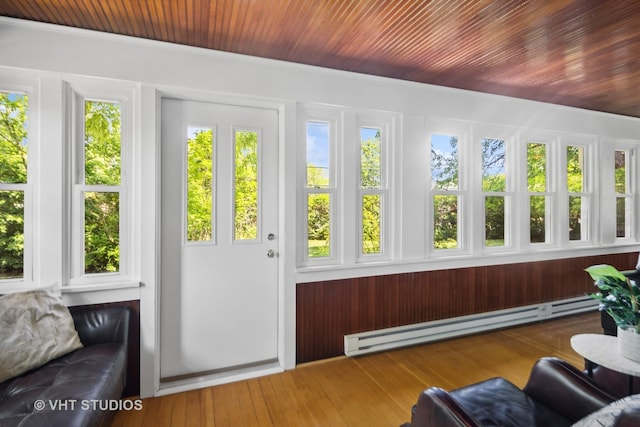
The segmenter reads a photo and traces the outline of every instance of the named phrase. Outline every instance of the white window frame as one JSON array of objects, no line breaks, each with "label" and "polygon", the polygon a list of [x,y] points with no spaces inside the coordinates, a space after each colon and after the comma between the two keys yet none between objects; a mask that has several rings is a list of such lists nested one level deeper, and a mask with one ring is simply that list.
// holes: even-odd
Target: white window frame
[{"label": "white window frame", "polygon": [[[638,153],[640,152],[640,141],[615,141],[611,156],[615,156],[616,151],[626,151],[627,174],[626,193],[622,194],[615,191],[615,177],[613,178],[614,188],[613,214],[614,240],[615,244],[626,244],[633,243],[638,241],[638,232],[640,225],[640,219],[638,219],[638,212],[640,212],[640,200],[638,179],[640,179],[640,161]],[[616,226],[617,228],[616,207],[617,199],[623,197],[626,199],[626,228],[628,232],[624,237],[617,237]],[[615,174],[615,165],[614,163],[612,173]]]},{"label": "white window frame", "polygon": [[39,130],[39,93],[37,83],[7,76],[3,76],[3,82],[0,87],[0,91],[7,93],[25,94],[28,98],[27,117],[28,122],[27,183],[0,183],[0,191],[22,191],[24,199],[23,219],[24,223],[23,274],[22,278],[0,279],[1,292],[13,292],[33,288],[36,275],[34,271],[36,266],[35,254],[39,251],[38,241],[34,238],[38,220],[35,198],[39,188],[38,184],[40,175],[38,170],[40,145]]},{"label": "white window frame", "polygon": [[[393,160],[392,149],[396,128],[397,115],[391,113],[370,111],[359,109],[320,106],[312,104],[300,104],[297,116],[298,128],[297,132],[301,147],[298,153],[298,176],[299,186],[298,199],[298,267],[309,268],[320,266],[328,267],[383,262],[393,259],[392,235],[393,217],[392,210],[393,186],[391,181]],[[306,127],[309,122],[327,123],[329,127],[329,153],[330,183],[329,187],[318,188],[308,187],[306,182],[307,148]],[[329,194],[331,198],[330,223],[330,256],[312,258],[308,256],[308,210],[307,201],[310,194]],[[376,189],[360,188],[361,150],[360,129],[364,127],[381,129],[381,187]],[[362,250],[362,196],[368,194],[378,194],[382,196],[381,217],[381,252],[374,254],[364,254]]]},{"label": "white window frame", "polygon": [[[470,126],[455,122],[441,121],[428,124],[426,137],[428,146],[428,154],[426,170],[428,174],[426,178],[428,195],[427,211],[427,233],[425,255],[435,258],[462,255],[471,253],[471,243],[470,239],[472,228],[470,211],[471,202],[469,194],[470,179],[474,171],[479,169],[479,163],[474,162],[472,145],[469,143],[471,132]],[[432,159],[431,155],[432,139],[433,134],[458,136],[458,188],[454,190],[433,190],[432,175]],[[434,224],[434,199],[436,195],[454,196],[458,197],[457,234],[458,247],[454,248],[448,248],[438,249],[434,248],[435,235]]]},{"label": "white window frame", "polygon": [[[392,221],[391,207],[390,172],[390,167],[392,163],[390,147],[393,141],[394,119],[391,115],[358,112],[356,117],[357,149],[357,174],[357,201],[356,226],[357,238],[357,262],[373,262],[391,259],[391,234],[390,229]],[[381,183],[379,188],[363,188],[361,184],[361,128],[380,129],[381,134],[380,143],[380,165]],[[380,233],[380,252],[375,254],[363,254],[362,228],[363,206],[362,202],[364,195],[377,195],[381,196]]]},{"label": "white window frame", "polygon": [[[500,127],[478,126],[473,128],[475,156],[478,166],[478,173],[479,179],[471,183],[472,189],[472,194],[481,194],[481,198],[476,202],[480,213],[477,217],[482,221],[474,221],[473,225],[480,228],[481,239],[477,242],[475,250],[479,252],[492,253],[508,252],[512,250],[517,240],[514,230],[517,219],[517,210],[514,205],[515,191],[517,178],[516,171],[516,139],[515,131]],[[504,141],[505,145],[505,164],[506,186],[503,192],[487,192],[482,190],[482,142],[485,138]],[[504,198],[504,246],[486,246],[486,197],[495,196]],[[477,181],[477,191],[474,186]]]},{"label": "white window frame", "polygon": [[[298,117],[298,138],[302,143],[299,152],[299,161],[298,180],[301,184],[299,192],[298,238],[298,265],[306,266],[332,265],[341,263],[342,255],[341,248],[342,236],[339,218],[339,212],[341,212],[341,164],[342,156],[338,156],[338,147],[342,146],[343,136],[342,132],[343,116],[339,109],[306,105],[302,105],[299,110]],[[307,124],[310,122],[325,123],[329,125],[329,186],[321,188],[307,187]],[[323,257],[308,257],[308,197],[312,194],[326,194],[330,196],[330,213],[329,256]]]},{"label": "white window frame", "polygon": [[[134,218],[132,201],[133,175],[132,167],[133,157],[133,133],[134,89],[130,85],[101,83],[83,83],[75,84],[71,82],[70,87],[70,108],[69,112],[71,131],[70,165],[68,179],[70,191],[70,201],[67,206],[71,214],[69,223],[68,250],[69,255],[67,277],[68,286],[76,286],[129,282],[133,280],[133,260],[134,252],[133,226]],[[121,179],[119,186],[84,185],[84,101],[119,103],[121,107]],[[84,193],[92,191],[101,192],[116,192],[120,194],[119,207],[120,225],[119,234],[119,268],[117,272],[84,274]]]},{"label": "white window frame", "polygon": [[[518,204],[524,203],[524,208],[519,219],[522,221],[519,230],[521,234],[520,239],[520,249],[541,250],[551,248],[558,245],[558,218],[556,207],[558,202],[557,185],[558,178],[557,169],[559,159],[558,136],[534,132],[522,135],[520,139],[521,151],[521,173],[519,177],[521,183],[518,187],[523,198]],[[545,151],[546,163],[546,189],[542,192],[530,192],[528,186],[528,164],[527,149],[529,144],[543,144],[547,147]],[[542,196],[546,198],[545,207],[545,242],[531,242],[530,237],[531,226],[530,201],[531,196]]]},{"label": "white window frame", "polygon": [[[560,225],[560,234],[558,238],[559,241],[571,247],[592,245],[595,232],[593,229],[594,208],[593,198],[594,200],[594,176],[593,172],[594,168],[593,156],[595,140],[588,138],[579,138],[571,137],[562,137],[559,144],[560,148],[560,162],[561,166],[559,173],[562,184],[559,189],[560,209],[558,209],[560,217],[558,222]],[[570,192],[568,188],[568,169],[567,149],[570,147],[583,147],[583,187],[582,192]],[[569,201],[570,197],[581,197],[583,206],[581,213],[581,219],[583,223],[581,227],[582,239],[578,240],[570,240],[569,229]]]}]

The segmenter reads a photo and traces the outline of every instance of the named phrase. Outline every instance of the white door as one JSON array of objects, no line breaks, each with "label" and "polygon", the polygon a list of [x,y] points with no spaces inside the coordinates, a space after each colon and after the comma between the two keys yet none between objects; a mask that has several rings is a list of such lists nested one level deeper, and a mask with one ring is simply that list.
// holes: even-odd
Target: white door
[{"label": "white door", "polygon": [[231,375],[278,365],[278,283],[277,240],[278,236],[277,163],[277,110],[166,99],[162,102],[162,193],[160,337],[160,366],[161,382],[171,382],[194,377]]}]

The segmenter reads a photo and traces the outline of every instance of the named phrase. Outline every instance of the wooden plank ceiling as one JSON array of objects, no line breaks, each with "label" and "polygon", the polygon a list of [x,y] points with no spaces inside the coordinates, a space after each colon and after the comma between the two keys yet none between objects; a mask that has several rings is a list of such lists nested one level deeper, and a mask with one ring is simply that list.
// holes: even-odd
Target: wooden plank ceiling
[{"label": "wooden plank ceiling", "polygon": [[635,0],[325,0],[1,0],[0,15],[138,37],[382,76],[536,100],[631,116],[640,117],[640,1]]}]

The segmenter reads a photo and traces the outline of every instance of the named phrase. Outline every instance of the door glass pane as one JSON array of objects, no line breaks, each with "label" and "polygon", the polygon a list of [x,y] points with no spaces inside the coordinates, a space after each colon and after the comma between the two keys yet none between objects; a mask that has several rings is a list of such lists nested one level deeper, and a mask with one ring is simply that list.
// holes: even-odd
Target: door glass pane
[{"label": "door glass pane", "polygon": [[361,183],[360,181],[361,188],[380,188],[382,184],[381,163],[381,133],[380,129],[363,127],[361,129]]},{"label": "door glass pane", "polygon": [[186,217],[187,223],[187,241],[191,242],[206,241],[212,240],[213,231],[213,129],[189,127],[187,145],[187,213]]},{"label": "door glass pane", "polygon": [[0,191],[0,279],[23,278],[24,252],[24,192],[20,191]]},{"label": "door glass pane", "polygon": [[569,196],[569,239],[572,241],[586,240],[586,230],[583,230],[582,225],[586,223],[584,216],[586,212],[588,212],[586,205],[587,197]]},{"label": "door glass pane", "polygon": [[308,195],[307,204],[308,202],[308,216],[307,220],[308,228],[307,232],[308,236],[308,258],[327,257],[331,255],[330,246],[330,240],[331,226],[330,221],[331,201],[330,194],[324,193],[314,193]]},{"label": "door glass pane", "polygon": [[94,273],[115,272],[119,271],[119,227],[120,223],[119,216],[119,192],[84,192],[85,224],[85,240],[84,244],[85,254],[85,273]]},{"label": "door glass pane", "polygon": [[234,211],[234,240],[255,240],[258,236],[258,166],[259,162],[258,155],[258,133],[253,131],[235,131],[235,181],[234,196],[235,200]]},{"label": "door glass pane", "polygon": [[546,242],[546,226],[547,222],[546,207],[546,196],[530,196],[530,243],[542,243]]},{"label": "door glass pane", "polygon": [[27,183],[27,178],[28,119],[27,118],[28,96],[21,94],[0,92],[0,182],[5,183]]},{"label": "door glass pane", "polygon": [[583,163],[584,161],[584,147],[578,146],[569,146],[567,149],[567,186],[569,192],[584,192],[584,187]]},{"label": "door glass pane", "polygon": [[485,199],[485,246],[490,247],[505,246],[505,197],[501,196],[487,196]]},{"label": "door glass pane", "polygon": [[458,196],[436,195],[434,199],[434,248],[439,249],[449,249],[458,247]]},{"label": "door glass pane", "polygon": [[431,143],[431,171],[432,189],[441,190],[458,190],[459,167],[458,162],[458,137],[450,135],[432,134]]},{"label": "door glass pane", "polygon": [[362,200],[362,254],[377,254],[381,253],[381,209],[382,195],[363,195]]},{"label": "door glass pane", "polygon": [[330,140],[329,136],[330,127],[329,123],[323,122],[308,121],[306,129],[306,137],[307,159],[306,167],[307,173],[306,175],[307,187],[316,188],[326,188],[330,186]]},{"label": "door glass pane", "polygon": [[529,143],[527,146],[527,168],[528,190],[530,192],[545,192],[547,188],[546,177],[546,144],[538,143]]},{"label": "door glass pane", "polygon": [[85,101],[84,134],[85,185],[120,185],[121,177],[121,109],[119,103],[92,101]]},{"label": "door glass pane", "polygon": [[482,164],[483,182],[482,180],[483,191],[490,192],[502,192],[506,191],[506,184],[505,163],[506,159],[505,144],[504,140],[486,138],[482,140]]}]

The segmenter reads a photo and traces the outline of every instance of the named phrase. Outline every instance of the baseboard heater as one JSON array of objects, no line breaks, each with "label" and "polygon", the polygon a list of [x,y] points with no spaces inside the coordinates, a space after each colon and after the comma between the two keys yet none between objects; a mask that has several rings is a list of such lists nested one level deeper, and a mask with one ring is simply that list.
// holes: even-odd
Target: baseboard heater
[{"label": "baseboard heater", "polygon": [[354,334],[344,336],[345,355],[354,356],[424,343],[502,328],[596,310],[598,306],[598,302],[592,298],[586,296],[539,304],[477,314],[421,323]]}]

